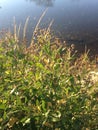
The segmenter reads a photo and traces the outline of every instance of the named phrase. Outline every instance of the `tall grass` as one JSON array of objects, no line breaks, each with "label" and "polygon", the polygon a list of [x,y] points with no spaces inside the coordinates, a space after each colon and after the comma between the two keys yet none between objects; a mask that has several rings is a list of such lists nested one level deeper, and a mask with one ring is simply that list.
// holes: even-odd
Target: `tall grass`
[{"label": "tall grass", "polygon": [[40,23],[41,23],[41,21],[45,15],[48,9],[47,7],[40,17],[36,25],[34,30],[33,35],[33,37],[36,32],[38,28]]},{"label": "tall grass", "polygon": [[23,39],[25,39],[26,35],[27,26],[29,21],[29,16],[26,20],[23,31]]}]

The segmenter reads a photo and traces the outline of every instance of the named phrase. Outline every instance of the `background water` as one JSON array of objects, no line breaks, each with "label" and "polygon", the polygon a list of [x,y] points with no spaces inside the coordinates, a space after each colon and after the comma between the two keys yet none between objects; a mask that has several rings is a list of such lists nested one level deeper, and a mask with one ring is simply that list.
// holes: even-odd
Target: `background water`
[{"label": "background water", "polygon": [[19,26],[20,22],[22,26],[23,27],[27,17],[29,16],[30,18],[27,30],[27,37],[30,38],[34,29],[35,26],[39,18],[45,9],[48,7],[48,10],[42,21],[40,25],[42,27],[47,27],[52,19],[54,19],[54,22],[52,26],[52,29],[54,29],[56,34],[59,35],[60,38],[66,40],[68,44],[70,44],[74,43],[79,51],[83,51],[86,44],[87,48],[90,48],[93,54],[98,54],[98,0],[0,0],[0,30],[5,29],[13,29],[13,19],[15,16],[16,22]]}]

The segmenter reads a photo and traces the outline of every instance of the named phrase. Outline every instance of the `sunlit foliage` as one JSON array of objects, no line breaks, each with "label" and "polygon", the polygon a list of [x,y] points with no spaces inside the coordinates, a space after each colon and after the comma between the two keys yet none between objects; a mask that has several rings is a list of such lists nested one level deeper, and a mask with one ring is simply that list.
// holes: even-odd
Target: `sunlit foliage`
[{"label": "sunlit foliage", "polygon": [[58,44],[55,38],[54,38],[49,34],[45,33],[45,30],[39,30],[39,33],[36,33],[35,39],[32,40],[32,44],[27,48],[23,41],[16,41],[13,36],[7,35],[0,42],[0,130],[80,130],[97,130],[97,89],[98,83],[97,81],[93,83],[89,76],[89,72],[93,69],[92,63],[90,63],[88,56],[85,54],[79,58],[76,58],[73,46],[67,47],[62,44]]}]

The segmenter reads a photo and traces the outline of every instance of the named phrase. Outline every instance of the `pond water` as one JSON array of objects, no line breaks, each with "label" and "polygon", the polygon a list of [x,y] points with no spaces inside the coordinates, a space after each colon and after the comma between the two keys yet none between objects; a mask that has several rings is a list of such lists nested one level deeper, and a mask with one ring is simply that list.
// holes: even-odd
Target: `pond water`
[{"label": "pond water", "polygon": [[54,20],[52,27],[57,35],[59,35],[60,38],[66,40],[68,44],[70,44],[74,43],[79,50],[83,51],[86,44],[87,48],[90,48],[93,54],[98,54],[98,0],[0,0],[0,30],[5,29],[13,29],[13,19],[15,16],[16,22],[19,26],[20,22],[23,27],[27,17],[29,16],[30,19],[29,19],[27,31],[27,37],[30,38],[34,29],[35,26],[38,21],[39,18],[45,9],[48,8],[48,10],[45,15],[43,19],[40,24],[41,27],[47,27],[52,19]]}]

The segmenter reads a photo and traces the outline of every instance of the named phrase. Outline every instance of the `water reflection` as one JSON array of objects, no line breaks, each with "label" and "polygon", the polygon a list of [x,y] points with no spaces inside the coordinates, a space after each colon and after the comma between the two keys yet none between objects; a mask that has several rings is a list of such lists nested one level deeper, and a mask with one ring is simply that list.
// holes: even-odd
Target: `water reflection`
[{"label": "water reflection", "polygon": [[25,1],[35,2],[37,5],[49,7],[53,6],[55,0],[27,0]]},{"label": "water reflection", "polygon": [[83,49],[83,45],[86,44],[95,54],[95,50],[98,55],[98,0],[13,0],[1,0],[0,3],[0,29],[4,28],[5,29],[9,29],[9,28],[13,29],[13,18],[15,15],[17,25],[21,24],[23,27],[27,17],[30,16],[29,24],[28,25],[27,30],[28,40],[30,36],[31,38],[32,32],[41,15],[46,7],[52,7],[53,5],[53,8],[49,8],[45,16],[42,20],[40,24],[40,27],[47,27],[52,19],[54,19],[54,22],[51,28],[53,29],[56,34],[57,35],[62,39],[66,40],[69,43],[67,44],[72,44],[74,43],[75,45],[80,47],[80,49]]}]

